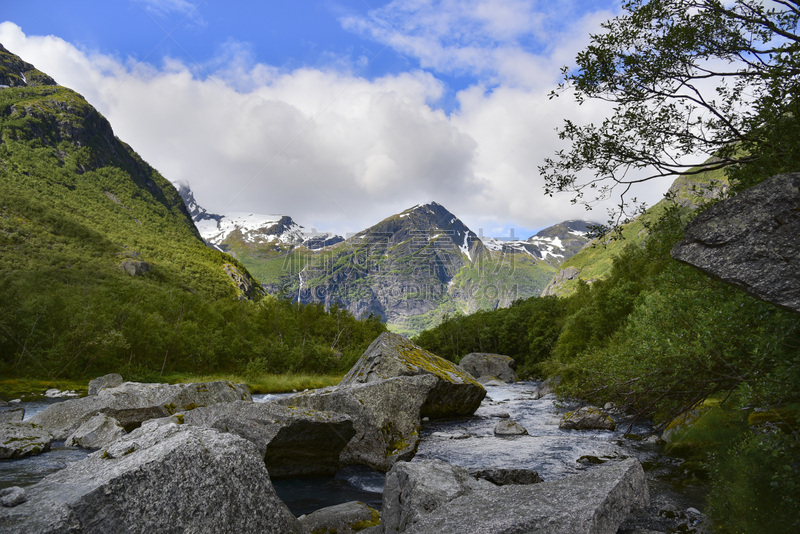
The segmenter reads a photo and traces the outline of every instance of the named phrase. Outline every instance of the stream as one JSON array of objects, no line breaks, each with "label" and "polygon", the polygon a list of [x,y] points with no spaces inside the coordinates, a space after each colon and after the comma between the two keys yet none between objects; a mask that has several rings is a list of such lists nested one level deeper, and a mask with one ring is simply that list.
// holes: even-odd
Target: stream
[{"label": "stream", "polygon": [[[574,431],[558,429],[560,414],[575,407],[557,403],[554,395],[534,399],[538,382],[520,382],[500,386],[488,386],[486,397],[473,417],[423,422],[420,445],[414,461],[425,459],[438,459],[470,469],[487,468],[525,468],[537,471],[544,481],[552,480],[580,472],[596,463],[633,456],[641,461],[647,473],[651,496],[657,507],[666,503],[685,510],[690,507],[703,510],[703,488],[683,482],[679,460],[664,454],[661,446],[623,437],[629,424],[619,419],[616,431]],[[297,516],[328,506],[357,499],[380,509],[384,475],[367,468],[352,466],[343,469],[334,477],[273,480],[276,492]],[[50,452],[24,459],[0,461],[0,488],[29,485],[75,461],[79,461],[92,451],[63,446],[63,442],[54,442]],[[494,425],[506,414],[527,429],[529,435],[501,437],[493,435]],[[56,400],[46,400],[20,404],[26,408],[25,420]],[[646,435],[649,429],[646,424],[635,424],[631,430],[633,434]],[[254,395],[255,402],[269,402],[275,395]]]}]

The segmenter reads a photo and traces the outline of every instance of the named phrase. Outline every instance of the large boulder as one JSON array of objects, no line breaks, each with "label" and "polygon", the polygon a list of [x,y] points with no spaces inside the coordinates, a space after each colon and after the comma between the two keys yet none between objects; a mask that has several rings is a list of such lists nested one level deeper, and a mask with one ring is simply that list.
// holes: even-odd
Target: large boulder
[{"label": "large boulder", "polygon": [[17,422],[23,421],[25,412],[25,407],[15,407],[13,408],[5,408],[0,411],[0,423]]},{"label": "large boulder", "polygon": [[112,373],[91,380],[88,385],[88,395],[95,395],[103,389],[116,387],[122,385],[124,382],[123,377],[117,373]]},{"label": "large boulder", "polygon": [[341,504],[324,508],[299,518],[299,522],[306,532],[313,534],[318,533],[350,534],[359,533],[363,534],[371,532],[378,534],[382,532],[380,525],[380,512],[362,502],[352,501]]},{"label": "large boulder", "polygon": [[51,433],[39,425],[29,422],[10,422],[6,423],[0,423],[0,459],[19,458],[42,453],[48,451],[54,438]]},{"label": "large boulder", "polygon": [[65,441],[65,446],[72,447],[78,447],[90,449],[98,449],[111,443],[127,434],[118,421],[104,414],[98,414],[82,424]]},{"label": "large boulder", "polygon": [[609,462],[580,474],[553,481],[530,485],[509,485],[469,492],[431,510],[405,531],[409,534],[511,534],[523,533],[572,534],[616,534],[620,525],[632,511],[649,505],[649,496],[645,475],[640,463],[635,458],[619,462]]},{"label": "large boulder", "polygon": [[486,389],[470,375],[456,365],[425,350],[399,334],[385,332],[374,341],[338,385],[343,386],[375,382],[395,377],[404,376],[431,375],[437,378],[436,387],[431,390],[422,409],[422,415],[433,418],[472,415],[478,407],[486,394]]},{"label": "large boulder", "polygon": [[[483,480],[477,480],[466,469],[438,460],[425,460],[419,461],[398,463],[387,473],[382,502],[382,522],[385,534],[404,532],[426,515],[458,497],[477,491],[486,490],[494,485]],[[462,532],[471,532],[468,528]]]},{"label": "large boulder", "polygon": [[492,377],[506,383],[512,383],[517,381],[518,377],[515,371],[516,367],[516,363],[514,359],[509,356],[497,354],[485,353],[470,353],[463,357],[457,365],[477,379],[484,377]]},{"label": "large boulder", "polygon": [[224,381],[217,382],[186,384],[151,384],[127,382],[117,387],[100,390],[96,395],[66,401],[53,404],[31,418],[31,422],[39,424],[52,433],[57,440],[65,439],[86,421],[98,413],[104,414],[117,420],[126,431],[133,430],[146,420],[168,416],[178,412],[222,402],[231,402],[237,400],[253,400],[246,386]]},{"label": "large boulder", "polygon": [[188,425],[203,426],[236,434],[255,444],[265,462],[271,477],[325,475],[334,475],[340,466],[339,459],[341,451],[355,434],[353,423],[349,416],[305,408],[289,407],[273,403],[256,403],[244,401],[220,403],[171,416],[176,420]]},{"label": "large boulder", "polygon": [[586,406],[573,411],[568,412],[563,415],[559,424],[559,428],[569,430],[614,430],[616,426],[615,421],[601,409],[593,406]]},{"label": "large boulder", "polygon": [[59,532],[108,534],[130,532],[254,532],[284,534],[301,532],[298,522],[275,494],[262,458],[253,444],[237,436],[205,428],[152,422],[145,425],[103,450],[98,451],[26,488],[26,501],[12,508],[0,508],[0,532],[52,533]]},{"label": "large boulder", "polygon": [[366,465],[378,470],[387,471],[398,461],[411,459],[416,453],[421,425],[421,409],[430,396],[430,391],[439,383],[434,376],[427,374],[418,376],[404,376],[373,382],[345,387],[339,386],[316,390],[281,398],[274,401],[285,406],[346,414],[352,419],[356,434],[342,451],[340,459],[343,464],[357,464]]},{"label": "large boulder", "polygon": [[716,278],[739,287],[756,297],[793,311],[800,312],[800,232],[800,172],[775,176],[731,198],[719,202],[696,216],[686,227],[684,239],[673,247],[671,254],[673,258],[694,266]]},{"label": "large boulder", "polygon": [[514,436],[527,435],[528,431],[520,424],[512,419],[502,419],[498,421],[493,429],[493,434],[500,436]]}]

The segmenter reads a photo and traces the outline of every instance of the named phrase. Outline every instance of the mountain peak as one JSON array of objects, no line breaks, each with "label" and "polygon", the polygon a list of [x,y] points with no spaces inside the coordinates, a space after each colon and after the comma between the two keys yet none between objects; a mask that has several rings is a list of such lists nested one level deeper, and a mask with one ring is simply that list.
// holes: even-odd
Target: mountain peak
[{"label": "mountain peak", "polygon": [[22,87],[46,85],[57,85],[55,81],[49,76],[36,69],[33,65],[22,60],[21,58],[10,52],[0,43],[0,87]]}]

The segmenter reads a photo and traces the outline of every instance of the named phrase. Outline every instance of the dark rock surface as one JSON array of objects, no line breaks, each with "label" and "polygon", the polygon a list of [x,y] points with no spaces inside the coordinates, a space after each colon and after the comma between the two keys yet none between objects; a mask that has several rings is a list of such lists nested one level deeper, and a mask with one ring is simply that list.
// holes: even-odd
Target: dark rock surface
[{"label": "dark rock surface", "polygon": [[110,534],[128,532],[250,532],[285,534],[302,532],[297,521],[275,494],[261,456],[253,444],[237,436],[205,428],[150,422],[111,445],[27,488],[27,501],[12,508],[0,508],[0,532],[53,533],[57,532]]},{"label": "dark rock surface", "polygon": [[512,484],[519,484],[523,485],[539,483],[543,481],[537,472],[529,469],[519,468],[488,468],[469,472],[473,476],[488,481],[496,485],[500,486]]},{"label": "dark rock surface", "polygon": [[731,198],[718,202],[694,218],[685,229],[685,239],[674,246],[671,252],[673,258],[697,267],[711,276],[741,288],[756,297],[793,311],[800,312],[800,206],[800,173],[790,173],[773,177]]},{"label": "dark rock surface", "polygon": [[517,381],[518,377],[515,371],[516,367],[516,362],[509,356],[497,354],[485,353],[469,353],[460,360],[458,365],[472,376],[478,379],[486,376],[498,379],[506,383],[512,383]]}]

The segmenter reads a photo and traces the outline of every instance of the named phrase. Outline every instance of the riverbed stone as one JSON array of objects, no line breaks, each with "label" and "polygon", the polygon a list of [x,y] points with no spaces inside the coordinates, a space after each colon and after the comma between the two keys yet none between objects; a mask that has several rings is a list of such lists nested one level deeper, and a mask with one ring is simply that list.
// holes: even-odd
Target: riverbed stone
[{"label": "riverbed stone", "polygon": [[[438,460],[423,460],[411,462],[399,462],[387,473],[382,500],[382,524],[386,534],[404,532],[430,512],[463,495],[493,487],[492,483],[474,478],[466,469]],[[462,532],[471,532],[468,528]]]},{"label": "riverbed stone", "polygon": [[17,422],[23,421],[25,412],[25,407],[15,407],[13,408],[7,408],[0,410],[0,423]]},{"label": "riverbed stone", "polygon": [[506,419],[504,418],[497,422],[493,429],[493,433],[498,436],[512,436],[527,435],[529,431],[513,419]]},{"label": "riverbed stone", "polygon": [[570,430],[614,430],[616,426],[614,420],[598,407],[592,406],[587,406],[565,413],[562,417],[558,428]]},{"label": "riverbed stone", "polygon": [[49,450],[54,439],[52,434],[41,426],[30,422],[9,422],[0,424],[0,459],[20,458],[40,454]]},{"label": "riverbed stone", "polygon": [[0,532],[66,532],[108,534],[131,532],[255,532],[286,534],[302,532],[298,522],[276,495],[262,458],[253,444],[235,435],[201,427],[172,424],[147,423],[127,436],[27,488],[28,501],[12,508],[0,508]]},{"label": "riverbed stone", "polygon": [[95,395],[103,389],[116,387],[122,385],[124,382],[123,377],[117,373],[111,373],[91,380],[88,385],[88,395]]},{"label": "riverbed stone", "polygon": [[169,416],[175,413],[221,402],[231,402],[237,400],[252,400],[252,396],[246,386],[224,381],[213,382],[186,384],[154,384],[127,382],[117,387],[102,389],[95,395],[53,404],[31,418],[31,421],[41,425],[51,432],[57,440],[65,439],[83,423],[99,412],[115,418],[126,431],[134,430],[145,420]]},{"label": "riverbed stone", "polygon": [[27,500],[27,495],[25,489],[17,486],[11,487],[0,489],[0,506],[7,507],[12,507],[17,506],[23,503]]},{"label": "riverbed stone", "polygon": [[306,408],[349,415],[357,432],[341,452],[340,459],[343,465],[356,464],[365,465],[386,472],[398,461],[411,459],[416,453],[420,437],[422,407],[430,397],[430,392],[437,384],[437,379],[429,374],[413,376],[402,376],[379,381],[342,386],[336,386],[302,393],[277,399],[277,403],[296,408]]},{"label": "riverbed stone", "polygon": [[649,495],[645,475],[641,465],[635,458],[619,462],[611,462],[563,479],[530,485],[509,485],[469,492],[431,510],[406,530],[408,534],[510,534],[524,533],[571,534],[616,534],[620,525],[631,512],[649,505]]},{"label": "riverbed stone", "polygon": [[720,201],[699,214],[686,226],[684,239],[673,247],[671,253],[673,258],[694,266],[713,277],[738,287],[758,298],[796,312],[800,312],[800,253],[800,173],[789,173],[771,177],[731,198]]},{"label": "riverbed stone", "polygon": [[458,366],[463,369],[480,382],[482,377],[488,377],[499,380],[505,383],[512,383],[518,381],[518,377],[515,371],[516,367],[516,362],[512,357],[504,355],[488,353],[469,353],[460,360]]},{"label": "riverbed stone", "polygon": [[403,336],[395,333],[385,332],[380,335],[367,349],[361,357],[341,381],[339,385],[343,386],[380,381],[392,377],[425,375],[434,376],[437,380],[436,387],[431,390],[422,409],[422,415],[434,418],[472,415],[486,395],[486,389],[468,373],[454,364],[418,346]]},{"label": "riverbed stone", "polygon": [[376,532],[380,532],[380,512],[362,502],[356,501],[341,504],[324,508],[300,517],[299,521],[305,532],[313,534],[318,533],[353,534],[357,532],[363,533],[370,529],[378,527]]},{"label": "riverbed stone", "polygon": [[98,449],[109,444],[125,435],[125,431],[116,419],[110,417],[104,414],[98,414],[93,417],[82,424],[65,441],[65,446],[72,447],[79,447],[89,449]]},{"label": "riverbed stone", "polygon": [[236,434],[253,443],[263,458],[271,477],[334,475],[340,466],[339,457],[343,449],[355,434],[353,422],[349,416],[338,413],[320,411],[308,408],[290,407],[274,403],[256,403],[244,401],[237,401],[229,403],[219,403],[211,406],[198,408],[171,417],[188,425],[203,426]]}]

